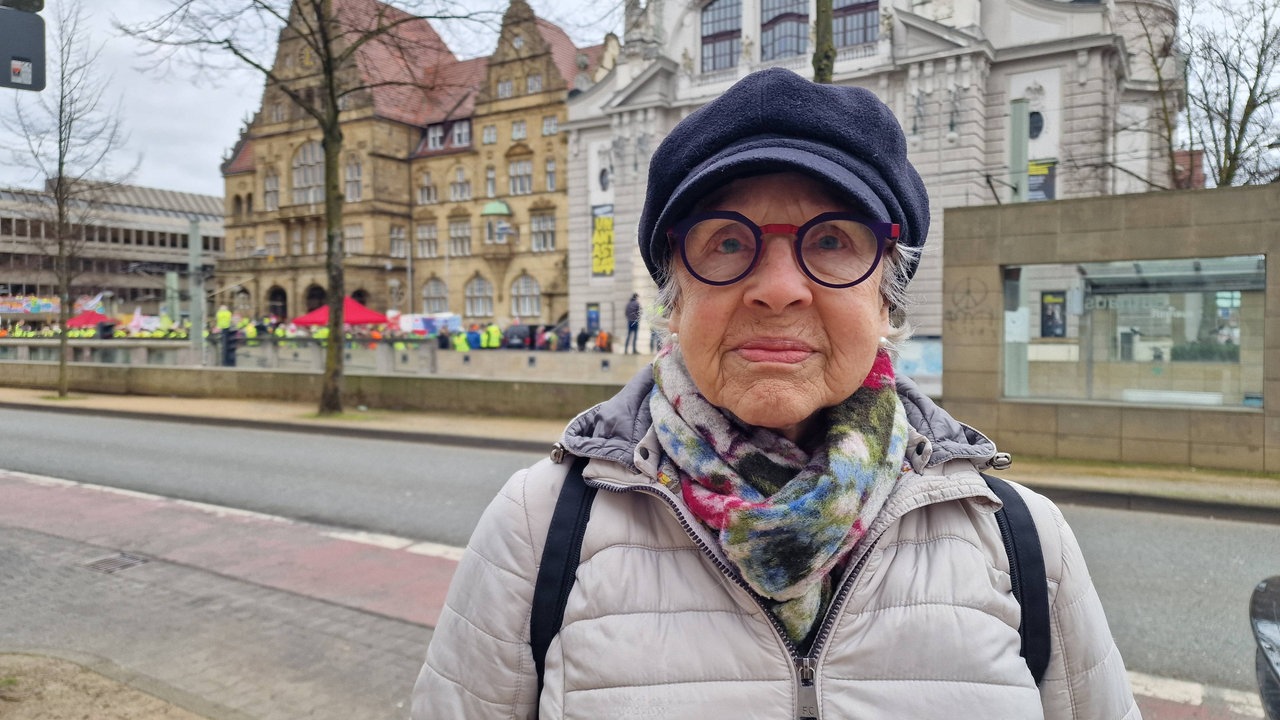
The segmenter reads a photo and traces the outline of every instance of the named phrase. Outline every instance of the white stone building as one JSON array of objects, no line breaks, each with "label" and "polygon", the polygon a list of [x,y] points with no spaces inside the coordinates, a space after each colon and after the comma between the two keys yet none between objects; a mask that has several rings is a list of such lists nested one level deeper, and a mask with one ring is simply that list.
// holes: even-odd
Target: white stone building
[{"label": "white stone building", "polygon": [[[832,82],[869,88],[894,109],[908,137],[911,157],[930,191],[932,222],[925,258],[913,284],[914,303],[909,312],[921,346],[937,345],[947,307],[943,295],[941,265],[945,208],[1010,202],[1014,184],[1029,188],[1029,200],[1079,197],[1144,190],[1165,166],[1150,130],[1157,88],[1135,49],[1143,38],[1139,14],[1147,26],[1171,32],[1176,12],[1165,0],[1081,2],[1049,0],[886,0],[882,2],[833,1],[837,54]],[[655,294],[634,242],[650,155],[678,120],[753,70],[780,65],[812,78],[812,0],[651,0],[643,7],[629,0],[623,51],[612,74],[569,100],[570,320],[574,328],[589,324],[588,308],[597,309],[600,326],[620,336],[626,331],[622,311],[632,291],[649,300]],[[1026,154],[1010,149],[1011,102],[1028,101]],[[1011,154],[1029,161],[1026,167],[1011,168]]]}]

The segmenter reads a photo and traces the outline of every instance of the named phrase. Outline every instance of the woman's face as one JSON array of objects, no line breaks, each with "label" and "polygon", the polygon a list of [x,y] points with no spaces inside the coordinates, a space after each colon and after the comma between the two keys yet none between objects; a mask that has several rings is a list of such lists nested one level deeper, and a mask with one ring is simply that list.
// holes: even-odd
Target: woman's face
[{"label": "woman's face", "polygon": [[[727,286],[711,286],[693,278],[680,260],[674,262],[680,299],[670,316],[670,329],[675,332],[693,382],[708,400],[750,424],[775,429],[793,441],[801,440],[818,411],[842,402],[860,386],[871,369],[881,338],[889,333],[889,310],[879,291],[883,263],[863,282],[850,288],[828,288],[808,278],[796,262],[792,236],[766,235],[760,263],[744,279]],[[701,210],[737,211],[758,225],[775,224],[802,225],[818,214],[850,209],[833,199],[818,181],[796,173],[779,173],[736,180]]]}]

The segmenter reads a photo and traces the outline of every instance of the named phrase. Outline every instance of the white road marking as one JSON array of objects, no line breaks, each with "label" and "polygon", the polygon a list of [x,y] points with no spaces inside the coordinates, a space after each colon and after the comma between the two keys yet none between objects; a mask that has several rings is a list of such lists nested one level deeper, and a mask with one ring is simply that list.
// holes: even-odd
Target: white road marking
[{"label": "white road marking", "polygon": [[328,537],[381,547],[386,549],[399,550],[412,545],[415,541],[391,535],[358,531],[327,531],[322,533]]}]

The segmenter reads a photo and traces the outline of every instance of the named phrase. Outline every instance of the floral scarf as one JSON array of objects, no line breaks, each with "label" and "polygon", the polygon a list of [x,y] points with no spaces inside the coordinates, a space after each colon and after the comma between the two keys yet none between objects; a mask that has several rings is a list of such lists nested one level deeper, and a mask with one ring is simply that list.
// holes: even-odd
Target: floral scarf
[{"label": "floral scarf", "polygon": [[750,587],[767,601],[794,644],[802,647],[831,601],[833,569],[840,565],[884,504],[901,471],[909,432],[904,409],[896,393],[890,357],[882,349],[863,385],[841,404],[825,410],[826,440],[811,454],[773,430],[748,425],[710,403],[696,388],[686,368],[677,342],[665,345],[654,362],[655,386],[649,397],[655,429],[665,455],[659,467],[659,481],[681,495],[694,516],[715,532],[722,549]]}]

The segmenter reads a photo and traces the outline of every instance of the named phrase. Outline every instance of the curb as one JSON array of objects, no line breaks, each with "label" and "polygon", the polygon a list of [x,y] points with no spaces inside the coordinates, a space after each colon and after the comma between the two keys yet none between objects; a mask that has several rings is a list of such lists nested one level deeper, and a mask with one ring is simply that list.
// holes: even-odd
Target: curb
[{"label": "curb", "polygon": [[126,411],[101,408],[62,407],[16,402],[0,402],[0,409],[8,409],[78,415],[90,415],[115,418],[165,422],[178,422],[197,425],[258,429],[286,432],[446,445],[523,452],[549,453],[554,440],[541,441],[484,437],[472,435],[403,431],[320,424],[313,425],[294,422],[264,421],[167,413]]}]

